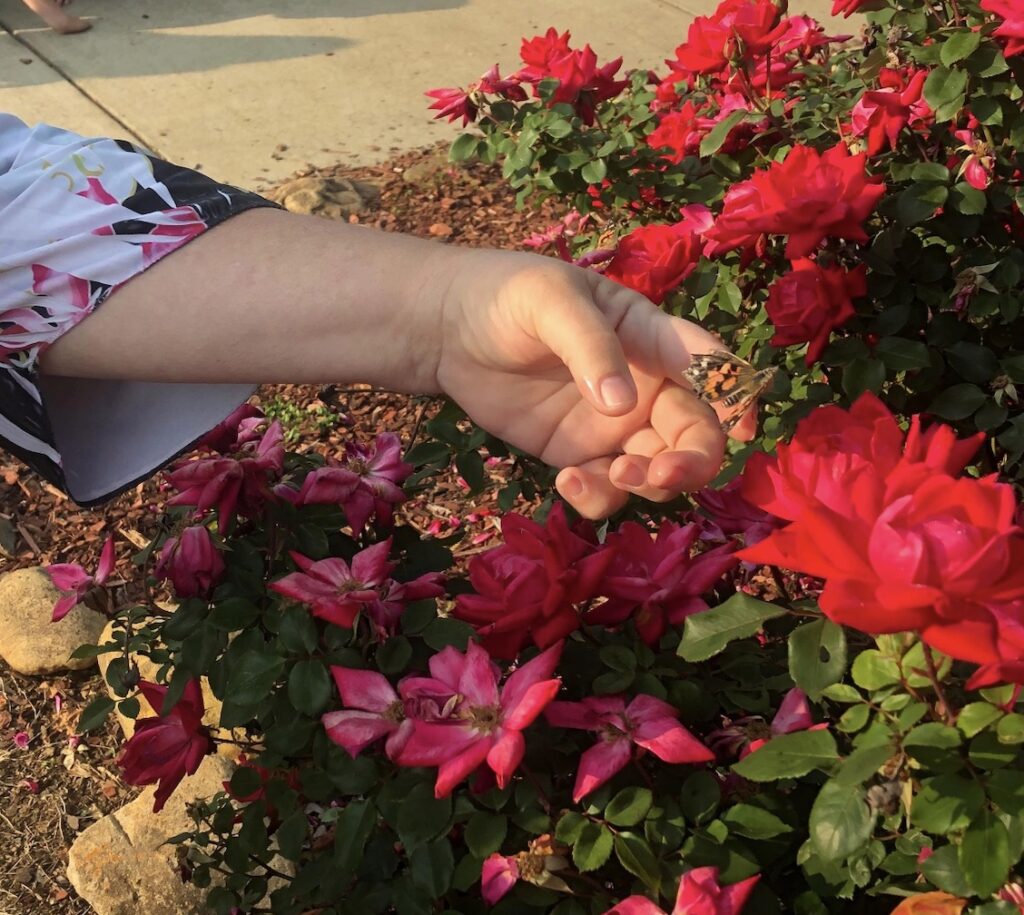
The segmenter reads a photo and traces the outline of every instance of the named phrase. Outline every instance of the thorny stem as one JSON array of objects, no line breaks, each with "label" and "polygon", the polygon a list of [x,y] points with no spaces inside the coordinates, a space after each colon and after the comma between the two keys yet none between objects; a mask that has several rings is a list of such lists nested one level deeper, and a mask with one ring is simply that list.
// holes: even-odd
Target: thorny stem
[{"label": "thorny stem", "polygon": [[785,581],[781,573],[777,567],[771,566],[771,572],[773,580],[780,593],[787,605],[792,603],[792,598],[788,591]]},{"label": "thorny stem", "polygon": [[407,451],[411,451],[417,441],[420,430],[425,416],[426,410],[433,398],[423,401],[418,411],[407,449]]},{"label": "thorny stem", "polygon": [[955,715],[951,708],[941,683],[932,651],[929,645],[922,641],[923,652],[931,682],[942,708],[942,713],[946,724],[951,726],[955,724]]},{"label": "thorny stem", "polygon": [[543,787],[535,773],[527,765],[522,765],[521,769],[527,777],[530,782],[538,792],[539,799],[546,814],[550,815],[553,809],[550,801]]}]

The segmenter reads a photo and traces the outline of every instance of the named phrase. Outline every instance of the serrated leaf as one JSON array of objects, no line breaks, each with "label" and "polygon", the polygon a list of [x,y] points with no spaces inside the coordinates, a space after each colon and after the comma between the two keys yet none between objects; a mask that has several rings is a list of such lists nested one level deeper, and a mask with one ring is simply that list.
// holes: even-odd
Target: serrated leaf
[{"label": "serrated leaf", "polygon": [[841,862],[866,845],[871,836],[876,816],[867,803],[864,792],[860,789],[830,781],[822,786],[812,808],[809,821],[810,839],[816,853],[826,862]]},{"label": "serrated leaf", "polygon": [[777,736],[733,766],[733,771],[747,779],[760,782],[801,777],[818,768],[828,769],[838,761],[838,751],[834,737],[826,730],[810,730]]},{"label": "serrated leaf", "polygon": [[753,839],[767,839],[793,831],[791,827],[776,815],[760,807],[751,804],[741,803],[727,809],[720,817],[731,833]]},{"label": "serrated leaf", "polygon": [[648,788],[630,787],[624,789],[614,796],[605,808],[604,817],[607,821],[617,826],[633,826],[642,821],[650,809],[653,801],[653,794]]},{"label": "serrated leaf", "polygon": [[788,646],[789,669],[794,682],[812,699],[817,700],[825,688],[838,682],[845,672],[847,658],[845,633],[842,627],[827,619],[823,618],[798,627],[790,634]]},{"label": "serrated leaf", "polygon": [[507,834],[508,826],[507,816],[483,812],[479,812],[474,814],[466,824],[465,833],[465,841],[472,854],[479,858],[484,858],[499,850]]},{"label": "serrated leaf", "polygon": [[614,837],[614,848],[617,858],[626,870],[637,877],[656,894],[659,890],[661,881],[660,870],[657,859],[648,843],[640,836],[627,832],[622,832]]},{"label": "serrated leaf", "polygon": [[970,738],[976,735],[998,719],[1003,715],[1003,711],[986,702],[974,702],[968,704],[961,709],[957,717],[957,726],[966,737]]},{"label": "serrated leaf", "polygon": [[722,604],[709,610],[688,616],[685,621],[683,636],[677,653],[689,662],[703,661],[719,653],[733,640],[748,637],[758,632],[765,621],[781,616],[788,612],[785,608],[761,601],[740,592],[735,594]]},{"label": "serrated leaf", "polygon": [[966,30],[953,33],[941,46],[940,55],[940,61],[947,67],[968,57],[978,48],[981,40],[981,35],[979,31]]},{"label": "serrated leaf", "polygon": [[954,774],[944,774],[926,780],[913,800],[910,819],[912,824],[928,833],[943,835],[966,827],[980,812],[985,800],[984,791],[976,782]]},{"label": "serrated leaf", "polygon": [[989,810],[983,810],[965,831],[957,853],[962,873],[976,895],[983,897],[988,896],[996,891],[1006,882],[1011,864],[1008,832],[1002,821]]},{"label": "serrated leaf", "polygon": [[108,716],[115,706],[114,700],[107,696],[101,695],[92,700],[83,710],[78,720],[78,733],[84,733],[94,730],[103,725]]},{"label": "serrated leaf", "polygon": [[304,714],[314,717],[326,708],[332,693],[330,677],[322,661],[314,659],[297,662],[292,668],[288,681],[288,692],[289,700],[296,709]]},{"label": "serrated leaf", "polygon": [[613,835],[608,828],[596,823],[588,821],[583,827],[577,840],[573,847],[572,856],[574,864],[581,873],[598,869],[606,863],[613,849]]},{"label": "serrated leaf", "polygon": [[701,140],[699,151],[700,157],[708,157],[717,152],[725,142],[730,132],[745,116],[747,112],[741,109],[733,112],[725,118],[717,123],[715,127]]}]

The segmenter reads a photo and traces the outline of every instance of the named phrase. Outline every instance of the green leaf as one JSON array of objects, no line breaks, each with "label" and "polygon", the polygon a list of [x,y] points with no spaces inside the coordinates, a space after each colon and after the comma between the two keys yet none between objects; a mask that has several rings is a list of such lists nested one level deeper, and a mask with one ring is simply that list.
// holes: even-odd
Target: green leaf
[{"label": "green leaf", "polygon": [[818,768],[829,768],[838,761],[838,751],[834,737],[826,730],[798,732],[777,736],[733,766],[733,771],[745,778],[759,782],[801,777]]},{"label": "green leaf", "polygon": [[841,683],[837,683],[824,689],[822,693],[823,697],[832,701],[842,703],[853,703],[860,702],[864,699],[857,689],[847,684]]},{"label": "green leaf", "polygon": [[969,75],[965,71],[948,69],[944,67],[933,68],[925,83],[923,93],[925,99],[936,114],[936,118],[940,123],[950,119],[962,105]]},{"label": "green leaf", "polygon": [[1016,745],[1024,742],[1024,715],[1012,711],[999,720],[996,730],[997,737],[1000,744],[1011,745]]},{"label": "green leaf", "polygon": [[617,826],[633,826],[642,821],[650,809],[653,801],[652,793],[648,788],[630,787],[624,789],[614,796],[605,808],[604,817],[607,821]]},{"label": "green leaf", "polygon": [[331,679],[322,661],[318,660],[306,660],[295,663],[289,676],[288,685],[289,700],[296,709],[304,714],[314,717],[324,710],[331,698]]},{"label": "green leaf", "polygon": [[305,811],[299,808],[287,817],[278,828],[275,833],[278,847],[281,855],[292,861],[299,861],[308,832],[308,823]]},{"label": "green leaf", "polygon": [[833,782],[838,785],[853,786],[859,785],[872,778],[879,769],[893,756],[895,751],[892,746],[885,744],[857,748],[843,761]]},{"label": "green leaf", "polygon": [[964,383],[951,386],[945,389],[933,400],[928,408],[928,412],[945,419],[955,421],[964,419],[971,415],[987,401],[988,395],[976,385]]},{"label": "green leaf", "polygon": [[949,192],[946,186],[939,184],[919,182],[911,185],[902,192],[897,199],[897,215],[901,223],[906,226],[914,226],[934,216],[937,209],[945,204]]},{"label": "green leaf", "polygon": [[940,62],[947,67],[968,57],[980,46],[981,34],[977,31],[966,30],[953,33],[941,46],[940,55]]},{"label": "green leaf", "polygon": [[583,827],[588,821],[580,814],[573,811],[568,811],[558,821],[556,826],[555,837],[562,843],[571,845],[575,843],[579,837]]},{"label": "green leaf", "polygon": [[886,379],[886,369],[884,363],[878,359],[857,358],[844,367],[842,379],[843,390],[852,401],[866,391],[878,392]]},{"label": "green leaf", "polygon": [[791,827],[775,814],[753,804],[739,803],[725,811],[721,818],[732,833],[752,839],[767,839],[793,831]]},{"label": "green leaf", "polygon": [[402,801],[397,820],[397,833],[405,848],[409,852],[447,831],[452,814],[452,801],[450,797],[435,799],[432,785],[420,783],[410,790]]},{"label": "green leaf", "polygon": [[573,847],[572,856],[577,869],[581,872],[596,870],[605,864],[611,854],[613,847],[613,835],[608,828],[593,822],[587,822],[580,831],[580,835]]},{"label": "green leaf", "polygon": [[946,845],[939,848],[919,866],[925,877],[939,889],[957,896],[968,897],[972,892],[961,870],[956,845]]},{"label": "green leaf", "polygon": [[911,809],[911,823],[926,832],[943,835],[966,827],[980,812],[985,798],[983,789],[974,781],[952,774],[944,774],[925,780],[920,791],[914,798]]},{"label": "green leaf", "polygon": [[225,694],[230,697],[232,703],[242,706],[253,706],[263,701],[271,691],[284,665],[284,659],[267,651],[252,650],[244,653],[237,659],[228,678]]},{"label": "green leaf", "polygon": [[469,486],[471,492],[477,492],[482,488],[487,479],[483,459],[478,451],[468,451],[456,455],[455,462],[457,471]]},{"label": "green leaf", "polygon": [[370,800],[353,800],[345,808],[336,820],[335,827],[334,864],[344,874],[353,874],[360,864],[365,846],[377,823],[377,814]]},{"label": "green leaf", "polygon": [[100,695],[90,701],[80,715],[77,728],[79,733],[83,734],[96,729],[104,724],[108,716],[115,706],[114,700],[105,695]]},{"label": "green leaf", "polygon": [[959,182],[953,188],[950,194],[949,203],[958,212],[964,215],[980,215],[985,211],[987,204],[987,197],[985,192],[972,186],[966,182]]},{"label": "green leaf", "polygon": [[442,837],[432,842],[418,847],[410,854],[410,874],[415,885],[425,891],[434,899],[438,899],[448,891],[455,868],[454,857],[451,845],[447,838]]},{"label": "green leaf", "polygon": [[1003,715],[1003,711],[986,702],[973,702],[963,707],[957,716],[957,726],[966,737],[971,738],[986,728]]},{"label": "green leaf", "polygon": [[468,160],[475,155],[480,138],[476,135],[467,133],[458,137],[451,145],[448,156],[450,162],[460,162]]},{"label": "green leaf", "polygon": [[896,661],[883,655],[876,649],[867,649],[856,656],[851,668],[851,674],[855,683],[864,689],[875,690],[898,683],[900,679],[900,670]]},{"label": "green leaf", "polygon": [[1006,882],[1011,864],[1008,832],[1002,821],[990,810],[983,810],[965,831],[959,848],[958,859],[962,873],[976,895],[984,897],[994,893]]},{"label": "green leaf", "polygon": [[726,140],[730,132],[748,113],[744,110],[737,110],[724,119],[718,122],[714,128],[701,140],[699,151],[701,157],[711,156],[719,150]]},{"label": "green leaf", "polygon": [[809,822],[810,840],[815,851],[824,860],[830,862],[841,862],[866,845],[871,836],[876,817],[867,803],[863,790],[830,781],[823,785],[812,807]]},{"label": "green leaf", "polygon": [[689,775],[683,783],[680,793],[680,807],[685,817],[693,823],[700,824],[712,815],[719,805],[721,798],[721,790],[718,782],[711,773],[704,771],[698,771]]},{"label": "green leaf", "polygon": [[901,337],[890,336],[881,338],[875,348],[875,355],[883,361],[887,368],[893,371],[910,371],[928,367],[931,363],[931,357],[927,345],[919,341],[908,340]]},{"label": "green leaf", "polygon": [[797,686],[804,690],[811,699],[817,700],[825,688],[838,682],[845,672],[847,658],[845,633],[842,627],[827,619],[823,618],[803,625],[794,630],[789,637],[788,652],[790,674]]},{"label": "green leaf", "polygon": [[507,816],[483,812],[478,812],[473,815],[468,822],[465,829],[465,841],[472,854],[479,858],[485,858],[499,850],[507,834],[508,826]]},{"label": "green leaf", "polygon": [[677,652],[688,662],[703,661],[719,653],[733,640],[748,637],[757,633],[765,621],[783,615],[787,612],[785,608],[763,602],[739,591],[722,604],[709,610],[688,616],[685,621],[684,633]]},{"label": "green leaf", "polygon": [[593,159],[585,164],[580,172],[581,178],[589,184],[600,184],[607,175],[607,165],[605,159]]},{"label": "green leaf", "polygon": [[649,844],[640,836],[627,832],[622,832],[614,836],[614,848],[617,858],[626,870],[637,877],[656,894],[660,888],[661,878],[659,864]]},{"label": "green leaf", "polygon": [[389,638],[378,648],[375,657],[376,666],[381,673],[394,675],[404,671],[412,657],[413,651],[412,645],[406,637],[401,635],[397,635]]},{"label": "green leaf", "polygon": [[599,656],[603,664],[615,671],[633,674],[637,668],[637,657],[635,652],[622,645],[610,645],[602,647],[599,651]]}]

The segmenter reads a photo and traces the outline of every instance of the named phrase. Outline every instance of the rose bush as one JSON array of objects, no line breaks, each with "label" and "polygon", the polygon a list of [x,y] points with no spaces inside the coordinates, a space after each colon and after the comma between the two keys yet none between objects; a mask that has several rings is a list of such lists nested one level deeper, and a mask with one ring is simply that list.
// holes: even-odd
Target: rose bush
[{"label": "rose bush", "polygon": [[[522,42],[522,69],[503,77],[495,66],[472,87],[430,90],[433,111],[477,129],[454,141],[451,158],[496,161],[523,201],[538,193],[564,199],[566,216],[523,241],[634,287],[668,309],[707,324],[758,368],[779,368],[762,399],[762,435],[733,451],[715,487],[663,507],[635,502],[602,526],[576,519],[552,495],[550,472],[471,425],[449,404],[424,423],[425,437],[405,454],[389,432],[333,455],[286,452],[280,426],[244,407],[167,474],[172,506],[160,537],[136,558],[151,587],[169,582],[177,610],[105,600],[116,626],[106,669],[116,700],[97,700],[81,723],[94,728],[113,707],[139,720],[119,759],[131,784],[158,784],[157,806],[227,733],[246,753],[223,793],[194,806],[195,832],[181,838],[183,867],[219,914],[550,912],[554,915],[1024,913],[1024,760],[1024,532],[1019,525],[1024,426],[1016,385],[1024,379],[1021,307],[1022,14],[1012,2],[836,0],[835,13],[867,15],[862,40],[852,41],[766,0],[726,0],[713,15],[695,19],[663,73],[627,72],[554,29]],[[453,462],[471,494],[497,487],[503,543],[481,551],[438,527],[421,534],[403,521],[402,500]],[[109,553],[95,576],[78,567],[53,570],[65,606],[101,593],[112,572]],[[203,725],[202,680],[222,702],[218,731]],[[140,683],[133,656],[154,660],[162,683]],[[493,457],[512,469],[499,484],[485,469]]]}]

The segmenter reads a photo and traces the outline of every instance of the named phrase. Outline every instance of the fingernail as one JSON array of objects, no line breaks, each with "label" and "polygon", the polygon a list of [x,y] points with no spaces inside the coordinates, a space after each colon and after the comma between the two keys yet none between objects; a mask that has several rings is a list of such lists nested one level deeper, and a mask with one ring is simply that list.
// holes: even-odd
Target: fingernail
[{"label": "fingernail", "polygon": [[599,395],[606,408],[617,409],[631,405],[635,400],[636,395],[634,385],[621,375],[611,375],[602,380],[599,386]]},{"label": "fingernail", "polygon": [[646,480],[646,475],[643,469],[637,465],[631,463],[626,465],[619,475],[619,481],[626,486],[637,488],[645,484]]},{"label": "fingernail", "polygon": [[561,483],[560,487],[563,497],[570,500],[577,498],[582,495],[584,488],[582,480],[575,476],[570,476]]}]

